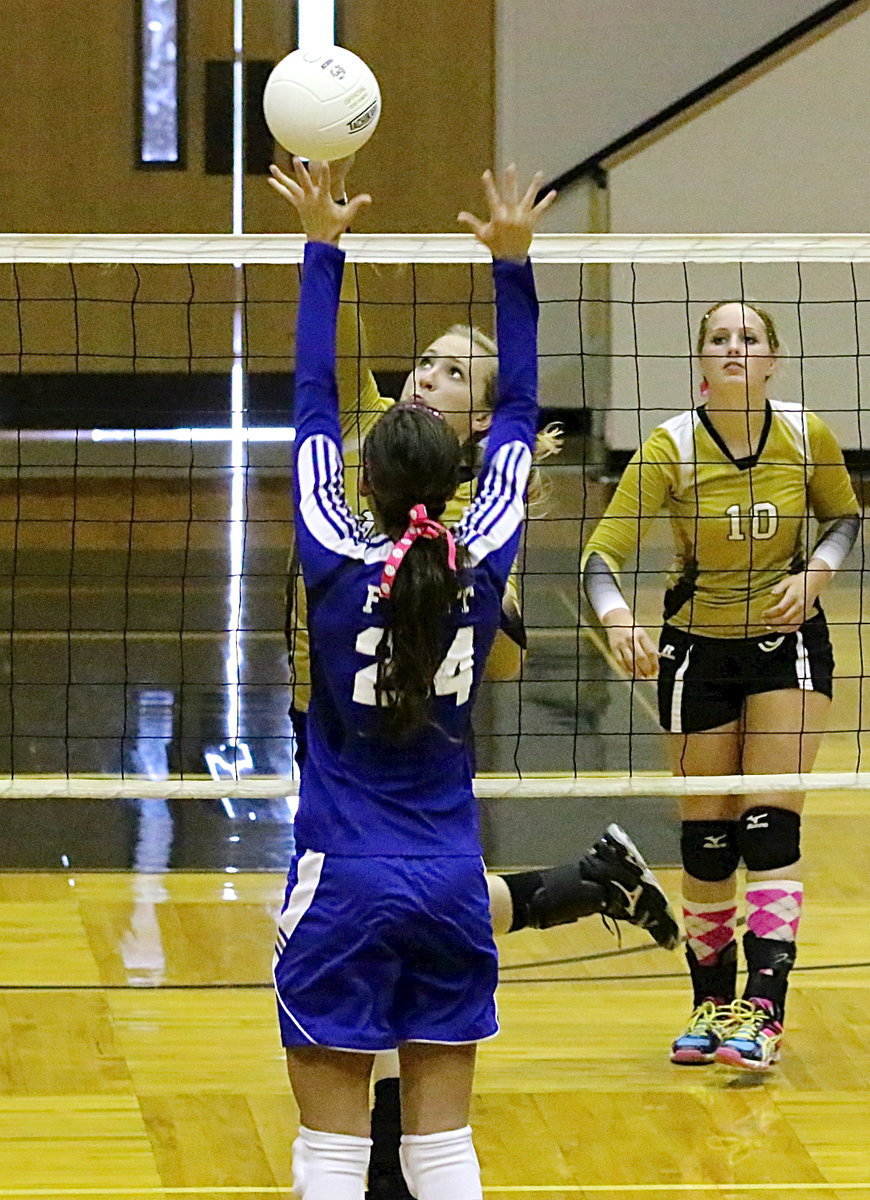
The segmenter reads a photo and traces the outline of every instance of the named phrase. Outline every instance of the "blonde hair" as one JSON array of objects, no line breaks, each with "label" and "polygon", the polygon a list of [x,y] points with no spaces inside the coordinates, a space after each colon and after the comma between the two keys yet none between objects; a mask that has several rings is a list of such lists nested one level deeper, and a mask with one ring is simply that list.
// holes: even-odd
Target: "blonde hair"
[{"label": "blonde hair", "polygon": [[[472,345],[478,347],[490,361],[483,399],[483,407],[494,410],[498,396],[498,348],[496,340],[478,328],[458,322],[447,329],[446,334],[460,336],[469,340]],[[560,452],[563,444],[563,427],[557,422],[551,422],[537,433],[533,456],[533,460],[536,466]],[[530,509],[537,515],[542,515],[544,503],[550,492],[550,481],[541,477],[540,472],[534,467],[529,480],[528,496]]]},{"label": "blonde hair", "polygon": [[703,314],[699,326],[696,344],[696,353],[701,354],[704,346],[711,317],[717,311],[728,304],[738,304],[756,314],[760,319],[764,326],[770,350],[775,354],[780,349],[780,341],[773,318],[767,311],[743,299],[727,299],[716,302]]}]

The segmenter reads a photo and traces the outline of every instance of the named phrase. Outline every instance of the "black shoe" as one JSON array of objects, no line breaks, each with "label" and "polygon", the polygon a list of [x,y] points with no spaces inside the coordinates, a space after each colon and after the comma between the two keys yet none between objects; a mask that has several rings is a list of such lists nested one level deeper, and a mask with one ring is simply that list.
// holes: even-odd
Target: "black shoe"
[{"label": "black shoe", "polygon": [[401,1170],[387,1169],[378,1167],[370,1168],[366,1196],[367,1200],[414,1200],[406,1184]]},{"label": "black shoe", "polygon": [[681,944],[682,938],[675,916],[664,891],[629,837],[617,824],[611,824],[580,863],[583,877],[598,882],[606,891],[605,915],[647,930],[658,944],[667,949],[674,949]]},{"label": "black shoe", "polygon": [[374,1086],[374,1104],[371,1116],[371,1131],[372,1144],[368,1168],[368,1200],[414,1200],[405,1183],[400,1163],[401,1127],[401,1090],[398,1075],[379,1079]]}]

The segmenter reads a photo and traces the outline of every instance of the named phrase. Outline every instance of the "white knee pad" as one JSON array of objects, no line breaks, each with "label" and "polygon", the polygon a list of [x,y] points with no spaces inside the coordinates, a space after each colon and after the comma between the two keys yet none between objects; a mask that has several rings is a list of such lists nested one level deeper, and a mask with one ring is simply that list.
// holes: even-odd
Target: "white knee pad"
[{"label": "white knee pad", "polygon": [[364,1200],[365,1178],[372,1143],[370,1138],[316,1131],[301,1126],[293,1147],[293,1188],[300,1200]]},{"label": "white knee pad", "polygon": [[483,1200],[479,1165],[473,1144],[471,1127],[467,1126],[458,1130],[426,1135],[402,1135],[400,1153],[402,1168],[408,1188],[417,1200]]}]

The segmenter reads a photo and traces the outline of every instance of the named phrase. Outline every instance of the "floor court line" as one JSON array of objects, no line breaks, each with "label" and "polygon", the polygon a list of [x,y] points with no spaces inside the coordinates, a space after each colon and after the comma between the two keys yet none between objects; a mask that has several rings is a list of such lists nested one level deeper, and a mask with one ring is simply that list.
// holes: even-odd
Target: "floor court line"
[{"label": "floor court line", "polygon": [[[101,983],[76,984],[64,983],[0,983],[0,995],[11,993],[64,992],[80,993],[95,992],[115,993],[223,991],[269,991],[274,989],[274,982],[270,980],[248,982],[111,984]],[[622,982],[685,979],[686,975],[684,969],[667,972],[656,972],[624,974],[519,978],[500,979],[499,986],[516,986],[529,984]],[[795,974],[870,969],[870,960],[857,961],[796,965],[791,971]],[[582,964],[603,956],[592,955],[588,957],[566,958],[549,961],[522,963],[502,966],[500,970],[522,970],[565,965]],[[0,1187],[0,1197],[6,1194]]]},{"label": "floor court line", "polygon": [[[839,1192],[870,1191],[870,1180],[863,1182],[834,1183],[818,1181],[796,1182],[725,1183],[597,1184],[515,1185],[485,1186],[482,1191],[486,1194],[538,1195],[542,1196],[569,1193],[610,1194],[673,1194],[690,1195],[700,1193],[798,1193],[808,1191]],[[154,1187],[34,1189],[0,1188],[0,1198],[13,1197],[104,1197],[165,1196],[280,1196],[288,1198],[295,1194],[289,1185],[260,1187],[252,1186]]]}]

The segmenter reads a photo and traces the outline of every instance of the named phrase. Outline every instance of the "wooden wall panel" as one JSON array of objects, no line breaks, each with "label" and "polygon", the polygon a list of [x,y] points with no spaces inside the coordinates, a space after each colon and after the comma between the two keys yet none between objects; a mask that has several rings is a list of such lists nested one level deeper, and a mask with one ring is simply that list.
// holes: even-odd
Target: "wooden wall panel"
[{"label": "wooden wall panel", "polygon": [[[134,0],[6,0],[4,7],[4,61],[0,81],[0,230],[35,232],[225,232],[231,227],[231,179],[204,175],[203,114],[205,62],[231,58],[232,0],[187,0],[186,65],[186,169],[144,170],[135,168],[136,37]],[[340,40],[367,60],[380,80],[384,105],[380,126],[354,166],[351,189],[370,191],[376,201],[359,226],[371,232],[454,231],[460,208],[483,209],[479,175],[494,159],[494,0],[441,0],[423,5],[417,0],[342,0]],[[71,304],[26,308],[23,371],[124,370],[130,331],[114,310],[91,304],[78,331],[86,357],[76,365]],[[246,0],[245,47],[249,58],[277,62],[294,44],[295,12],[289,0]],[[186,347],[184,313],[142,307],[139,315],[138,370],[176,369],[179,337]],[[19,313],[15,303],[16,286],[27,293],[40,268],[26,267],[14,283],[8,268],[0,272],[0,372],[18,370]],[[246,176],[245,225],[247,232],[298,230],[295,214],[274,195],[263,176]],[[196,352],[201,355],[227,347],[230,325],[224,309],[197,307]],[[394,309],[367,309],[372,344],[387,356],[412,351],[413,331],[397,350]],[[369,301],[409,290],[405,272],[366,272],[365,293]],[[87,268],[89,296],[102,296],[130,286],[128,267],[111,274]],[[43,268],[39,292],[71,301],[71,283],[64,268]],[[207,357],[192,370],[217,369],[225,364]],[[468,282],[464,274],[450,297],[464,297]],[[428,313],[423,339],[433,333],[436,315]],[[202,268],[197,274],[197,299],[205,298]],[[145,299],[151,274],[145,271],[140,299]],[[206,320],[214,325],[214,337],[199,326]]]},{"label": "wooden wall panel", "polygon": [[[371,191],[375,202],[364,218],[364,229],[374,232],[452,232],[458,229],[455,219],[458,210],[480,203],[479,175],[495,158],[495,75],[494,0],[441,0],[422,3],[418,0],[339,0],[341,42],[367,60],[380,82],[384,107],[378,129],[358,157],[353,176],[353,189]],[[256,181],[249,181],[248,226],[251,230],[291,228]]]},{"label": "wooden wall panel", "polygon": [[[5,167],[0,175],[0,230],[57,232],[226,231],[230,226],[231,180],[203,173],[203,102],[205,61],[231,56],[232,0],[187,0],[187,169],[138,171],[134,166],[135,60],[135,6],[132,0],[5,0],[3,7],[3,68],[0,74],[0,154]],[[339,4],[342,41],[368,61],[381,81],[385,107],[379,129],[357,164],[353,185],[371,190],[377,203],[364,222],[371,231],[443,231],[455,228],[455,211],[477,200],[479,172],[492,160],[494,75],[493,0],[443,0],[420,5],[419,0],[346,0]],[[276,60],[293,48],[294,6],[286,0],[246,0],[245,49],[250,58]],[[292,229],[293,223],[259,176],[246,179],[246,227],[251,231]]]},{"label": "wooden wall panel", "polygon": [[4,62],[0,86],[3,117],[0,127],[0,150],[4,167],[0,206],[0,228],[13,231],[70,232],[196,231],[205,228],[228,230],[230,221],[229,181],[202,174],[202,65],[207,58],[230,55],[232,0],[189,0],[187,37],[188,161],[187,170],[137,170],[134,163],[136,83],[135,59],[136,33],[134,0],[63,0],[6,0],[4,7]]}]

